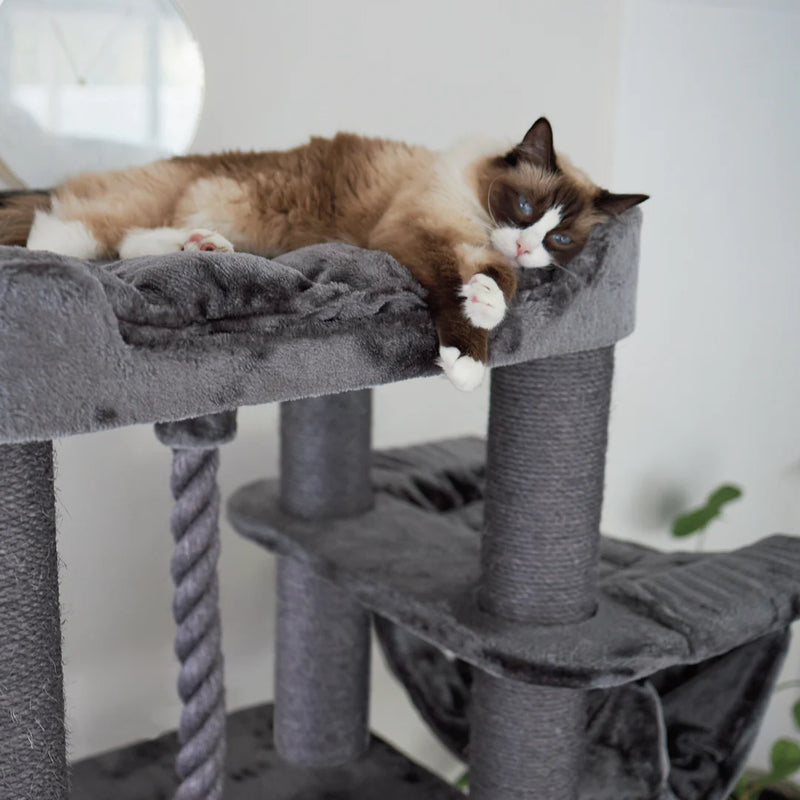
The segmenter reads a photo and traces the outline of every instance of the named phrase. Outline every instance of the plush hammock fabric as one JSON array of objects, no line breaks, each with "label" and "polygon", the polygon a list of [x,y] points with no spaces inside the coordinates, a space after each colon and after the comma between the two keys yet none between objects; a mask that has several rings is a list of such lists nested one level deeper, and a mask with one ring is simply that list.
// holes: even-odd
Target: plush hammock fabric
[{"label": "plush hammock fabric", "polygon": [[[774,567],[758,556],[768,552],[775,537],[733,554],[664,553],[604,536],[601,542],[600,591],[633,608],[648,599],[657,600],[665,614],[652,620],[654,629],[664,624],[667,612],[673,620],[663,628],[681,630],[692,663],[675,665],[628,684],[590,690],[586,756],[580,794],[581,800],[723,800],[746,762],[790,641],[786,624],[797,615],[800,589],[775,578]],[[477,546],[483,517],[484,445],[480,440],[466,439],[376,453],[373,474],[380,490],[432,515],[443,515],[455,521]],[[404,685],[419,712],[452,752],[467,760],[472,671],[465,662],[447,656],[433,644],[378,616],[375,624],[389,666]],[[737,616],[721,614],[733,587],[743,579],[760,590],[742,600]],[[800,563],[800,540],[786,538],[788,576]],[[706,578],[699,591],[691,572],[699,566]],[[658,597],[658,584],[672,589],[671,597]],[[710,645],[715,638],[720,655],[710,655]],[[748,623],[760,617],[759,635]]]}]

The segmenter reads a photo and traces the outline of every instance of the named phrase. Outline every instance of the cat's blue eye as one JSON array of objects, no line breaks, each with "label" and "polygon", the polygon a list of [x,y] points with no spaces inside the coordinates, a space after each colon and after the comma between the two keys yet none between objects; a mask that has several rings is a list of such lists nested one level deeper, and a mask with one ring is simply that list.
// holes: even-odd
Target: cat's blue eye
[{"label": "cat's blue eye", "polygon": [[559,233],[552,233],[551,236],[552,240],[555,244],[562,245],[567,245],[571,243],[572,239],[567,235]]},{"label": "cat's blue eye", "polygon": [[531,203],[528,201],[526,197],[520,194],[518,197],[518,203],[520,211],[526,216],[532,214],[533,211]]}]

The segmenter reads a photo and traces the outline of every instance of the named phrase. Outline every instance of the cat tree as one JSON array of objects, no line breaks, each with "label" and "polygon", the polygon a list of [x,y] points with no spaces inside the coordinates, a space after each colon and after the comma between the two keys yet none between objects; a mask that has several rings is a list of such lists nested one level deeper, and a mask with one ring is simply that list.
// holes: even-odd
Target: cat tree
[{"label": "cat tree", "polygon": [[[181,662],[179,690],[185,705],[178,733],[73,765],[72,798],[179,798],[390,800],[459,797],[460,793],[369,734],[367,715],[371,615],[391,665],[427,721],[452,750],[470,761],[470,795],[481,800],[525,800],[542,797],[683,800],[722,798],[746,755],[786,647],[789,623],[799,614],[800,539],[779,535],[729,554],[664,554],[599,536],[613,345],[632,330],[640,216],[637,210],[597,229],[569,274],[537,271],[523,275],[518,298],[492,340],[493,364],[488,442],[460,440],[374,454],[370,449],[371,385],[435,373],[436,340],[419,286],[389,256],[339,245],[318,246],[271,261],[243,254],[180,254],[103,266],[16,248],[0,248],[0,459],[4,481],[0,503],[0,799],[64,800],[69,794],[65,748],[51,439],[141,422],[155,422],[160,440],[173,449],[176,651]],[[276,401],[281,405],[281,479],[244,486],[229,501],[229,516],[239,532],[278,552],[278,609],[275,705],[226,714],[218,605],[218,447],[234,435],[237,406]]]}]

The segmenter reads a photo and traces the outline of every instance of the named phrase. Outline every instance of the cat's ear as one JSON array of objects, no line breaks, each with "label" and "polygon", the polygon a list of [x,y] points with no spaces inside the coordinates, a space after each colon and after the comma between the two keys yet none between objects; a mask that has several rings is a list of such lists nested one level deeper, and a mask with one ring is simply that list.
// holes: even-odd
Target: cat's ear
[{"label": "cat's ear", "polygon": [[549,121],[544,117],[540,117],[530,128],[521,142],[516,148],[516,152],[519,157],[547,170],[552,171],[556,169],[556,157],[553,145],[553,133]]},{"label": "cat's ear", "polygon": [[628,209],[643,202],[650,197],[644,194],[613,194],[603,189],[598,193],[594,199],[594,204],[595,208],[602,212],[611,216],[619,215]]}]

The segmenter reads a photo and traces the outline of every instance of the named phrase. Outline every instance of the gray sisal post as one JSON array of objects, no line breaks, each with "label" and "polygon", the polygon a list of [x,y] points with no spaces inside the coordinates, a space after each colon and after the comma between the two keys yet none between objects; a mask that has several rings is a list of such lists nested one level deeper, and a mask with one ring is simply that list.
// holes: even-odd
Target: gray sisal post
[{"label": "gray sisal post", "polygon": [[3,622],[3,635],[0,639],[0,797],[18,800],[65,800],[69,794],[66,763],[58,572],[53,475],[52,442],[0,445],[0,618]]},{"label": "gray sisal post", "polygon": [[[485,611],[507,619],[542,625],[575,623],[593,614],[611,382],[613,370],[613,348],[606,348],[495,369],[492,375],[485,528],[482,544],[482,580],[479,599]],[[577,798],[585,721],[585,694],[578,690],[536,686],[500,679],[475,670],[470,751],[470,796],[478,800],[540,800],[544,797]]]},{"label": "gray sisal post", "polygon": [[179,727],[180,751],[175,765],[181,782],[175,800],[218,800],[222,797],[226,748],[224,686],[217,566],[220,551],[219,532],[219,493],[216,477],[219,461],[218,445],[233,439],[236,429],[236,413],[231,411],[177,422],[160,423],[155,426],[157,438],[173,450],[171,487],[175,501],[171,518],[171,528],[176,544],[171,566],[175,589],[173,612],[177,624],[175,651],[181,663],[177,689],[184,704]]},{"label": "gray sisal post", "polygon": [[[369,615],[343,591],[315,574],[304,563],[282,556],[278,561],[277,658],[275,684],[275,740],[277,750],[286,761],[303,766],[318,767],[343,764],[360,756],[368,746],[368,698],[370,634]],[[297,516],[314,519],[360,513],[372,506],[373,496],[370,479],[371,391],[365,390],[281,404],[281,501],[285,510]]]}]

